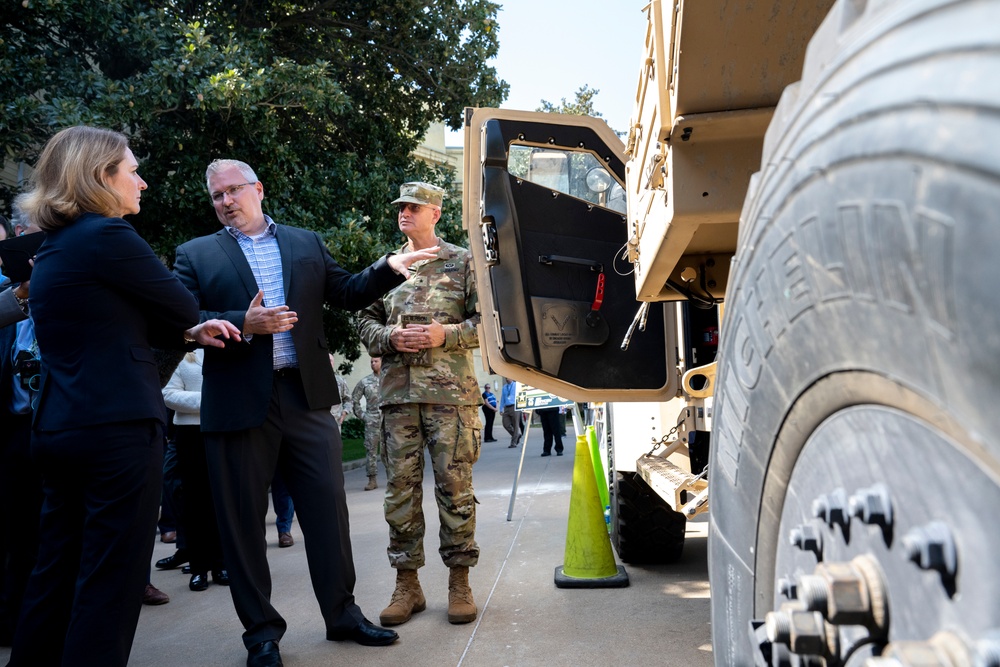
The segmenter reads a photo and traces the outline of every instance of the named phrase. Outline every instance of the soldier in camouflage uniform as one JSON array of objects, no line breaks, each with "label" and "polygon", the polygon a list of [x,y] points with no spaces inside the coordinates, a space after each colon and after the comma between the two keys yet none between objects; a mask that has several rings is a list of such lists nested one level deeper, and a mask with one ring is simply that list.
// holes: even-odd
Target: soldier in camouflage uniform
[{"label": "soldier in camouflage uniform", "polygon": [[336,419],[338,426],[342,425],[345,418],[352,414],[353,408],[350,389],[345,379],[336,369],[336,363],[333,355],[331,353],[329,357],[331,365],[334,369],[334,373],[341,402],[331,406],[331,413]]},{"label": "soldier in camouflage uniform", "polygon": [[477,413],[481,400],[471,352],[478,346],[477,298],[469,251],[436,238],[434,226],[440,217],[443,189],[424,183],[407,183],[400,187],[398,224],[409,240],[404,248],[423,249],[438,247],[438,257],[411,265],[409,279],[362,312],[358,330],[371,355],[382,355],[380,402],[382,412],[383,460],[388,477],[384,508],[390,531],[388,554],[390,563],[397,571],[396,587],[389,606],[380,614],[381,623],[394,626],[427,607],[416,570],[424,565],[424,520],[422,512],[424,449],[430,454],[435,480],[435,494],[441,523],[439,553],[450,570],[448,618],[451,623],[470,623],[478,612],[468,582],[468,570],[478,562],[479,548],[475,541],[475,503],[471,470],[479,455],[481,422]]},{"label": "soldier in camouflage uniform", "polygon": [[[369,362],[373,373],[366,376],[359,381],[352,392],[353,410],[355,417],[365,420],[365,446],[367,455],[366,470],[368,477],[368,482],[364,490],[373,490],[377,488],[377,458],[381,436],[381,413],[379,407],[379,377],[381,365],[381,357],[373,356]],[[360,404],[363,398],[365,402],[365,408]]]}]

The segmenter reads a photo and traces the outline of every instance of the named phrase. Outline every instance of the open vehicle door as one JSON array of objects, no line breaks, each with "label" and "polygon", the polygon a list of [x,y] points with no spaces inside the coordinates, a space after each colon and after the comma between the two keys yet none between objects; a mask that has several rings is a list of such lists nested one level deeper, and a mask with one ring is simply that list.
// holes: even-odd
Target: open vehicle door
[{"label": "open vehicle door", "polygon": [[678,394],[674,304],[652,303],[640,314],[631,265],[623,255],[629,235],[625,212],[625,147],[604,121],[591,117],[467,108],[465,126],[464,221],[474,258],[482,319],[479,335],[482,352],[492,371],[575,401],[659,401]]}]

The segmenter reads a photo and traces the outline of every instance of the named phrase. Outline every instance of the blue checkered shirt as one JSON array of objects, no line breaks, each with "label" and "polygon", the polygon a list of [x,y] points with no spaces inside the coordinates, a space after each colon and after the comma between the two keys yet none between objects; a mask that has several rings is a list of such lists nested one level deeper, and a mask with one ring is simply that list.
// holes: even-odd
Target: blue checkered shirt
[{"label": "blue checkered shirt", "polygon": [[[263,306],[270,307],[285,305],[285,296],[283,286],[282,267],[279,248],[275,233],[277,225],[270,217],[264,216],[267,223],[265,231],[255,237],[251,237],[232,227],[225,227],[232,237],[237,241],[249,264],[258,286],[264,293]],[[297,356],[290,331],[273,334],[273,366],[275,370],[298,365]]]}]

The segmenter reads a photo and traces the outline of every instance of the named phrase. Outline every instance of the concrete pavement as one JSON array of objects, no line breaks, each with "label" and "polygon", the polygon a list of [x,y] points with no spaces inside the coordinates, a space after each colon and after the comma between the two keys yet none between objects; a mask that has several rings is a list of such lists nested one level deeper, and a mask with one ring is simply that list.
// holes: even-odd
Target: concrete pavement
[{"label": "concrete pavement", "polygon": [[[511,522],[505,518],[521,449],[507,449],[507,439],[485,444],[474,474],[478,501],[477,535],[482,557],[469,576],[481,615],[473,624],[452,625],[447,622],[447,570],[436,553],[438,521],[430,483],[425,480],[425,497],[427,566],[419,571],[428,609],[397,629],[402,639],[391,647],[377,648],[325,641],[323,624],[310,585],[301,534],[294,525],[295,546],[279,550],[273,515],[269,516],[268,539],[275,605],[289,623],[280,647],[286,667],[308,667],[332,664],[491,667],[505,666],[542,667],[654,664],[708,667],[711,663],[705,519],[690,522],[683,561],[669,566],[626,566],[632,585],[621,589],[557,589],[553,582],[554,568],[563,564],[574,453],[572,434],[566,441],[566,456],[541,458],[541,429],[532,428]],[[247,657],[240,636],[242,631],[226,588],[214,585],[200,594],[187,590],[188,575],[153,570],[153,583],[172,597],[169,605],[143,608],[129,664],[135,667],[207,666],[240,667]],[[380,491],[362,491],[367,479],[360,467],[345,472],[357,574],[356,600],[374,622],[393,591],[394,574],[386,559],[387,528],[381,513],[384,472],[379,468]],[[153,560],[169,555],[174,547],[157,542]],[[7,649],[0,649],[0,662],[7,658]]]}]

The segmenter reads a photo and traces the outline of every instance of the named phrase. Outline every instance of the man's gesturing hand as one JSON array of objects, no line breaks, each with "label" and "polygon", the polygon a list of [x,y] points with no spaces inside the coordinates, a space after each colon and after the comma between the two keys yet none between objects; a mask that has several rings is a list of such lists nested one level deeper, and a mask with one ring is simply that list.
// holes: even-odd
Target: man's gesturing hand
[{"label": "man's gesturing hand", "polygon": [[211,319],[185,331],[187,337],[204,346],[225,348],[225,341],[217,338],[230,339],[240,341],[240,333],[237,327],[231,323],[225,320],[215,319]]},{"label": "man's gesturing hand", "polygon": [[428,248],[407,253],[397,254],[388,257],[387,261],[391,268],[404,277],[409,277],[408,271],[411,264],[417,261],[433,259],[437,256],[441,246],[434,246]]},{"label": "man's gesturing hand", "polygon": [[285,305],[273,307],[266,307],[262,305],[264,295],[263,290],[259,290],[257,294],[252,300],[246,313],[243,328],[243,334],[271,334],[289,331],[298,320],[297,314]]}]

